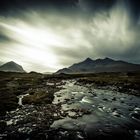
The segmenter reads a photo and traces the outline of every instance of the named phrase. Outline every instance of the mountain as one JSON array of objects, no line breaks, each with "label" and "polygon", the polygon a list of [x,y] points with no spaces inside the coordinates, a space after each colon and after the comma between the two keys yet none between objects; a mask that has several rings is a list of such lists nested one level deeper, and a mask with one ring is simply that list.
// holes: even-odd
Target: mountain
[{"label": "mountain", "polygon": [[11,72],[25,72],[23,68],[21,67],[23,66],[21,66],[16,63],[12,61],[9,62],[4,64],[0,66],[0,71]]},{"label": "mountain", "polygon": [[74,73],[74,71],[73,71],[69,68],[64,68],[59,70],[55,73],[57,74],[64,73]]},{"label": "mountain", "polygon": [[123,72],[136,71],[140,71],[140,65],[138,64],[134,64],[119,60],[119,61],[114,60],[106,57],[107,58],[101,59],[92,60],[91,58],[88,58],[81,62],[73,64],[73,65],[67,68],[64,68],[57,71],[56,74],[64,73],[68,74],[69,73],[91,73],[108,72]]}]

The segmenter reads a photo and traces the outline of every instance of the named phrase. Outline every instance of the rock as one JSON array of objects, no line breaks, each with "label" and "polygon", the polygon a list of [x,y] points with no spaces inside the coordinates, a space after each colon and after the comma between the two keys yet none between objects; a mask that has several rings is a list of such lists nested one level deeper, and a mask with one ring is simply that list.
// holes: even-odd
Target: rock
[{"label": "rock", "polygon": [[103,99],[104,101],[108,101],[108,99],[106,98]]},{"label": "rock", "polygon": [[134,131],[135,135],[135,140],[139,140],[140,136],[140,130],[136,130]]},{"label": "rock", "polygon": [[112,114],[112,115],[117,117],[121,117],[121,114],[116,111],[115,110]]},{"label": "rock", "polygon": [[77,132],[77,136],[78,140],[84,140],[84,137],[82,133],[81,132]]},{"label": "rock", "polygon": [[70,101],[70,99],[66,98],[65,100],[66,102]]},{"label": "rock", "polygon": [[116,97],[114,97],[113,96],[112,101],[116,101]]},{"label": "rock", "polygon": [[137,120],[140,121],[140,113],[132,113],[131,116],[132,118]]}]

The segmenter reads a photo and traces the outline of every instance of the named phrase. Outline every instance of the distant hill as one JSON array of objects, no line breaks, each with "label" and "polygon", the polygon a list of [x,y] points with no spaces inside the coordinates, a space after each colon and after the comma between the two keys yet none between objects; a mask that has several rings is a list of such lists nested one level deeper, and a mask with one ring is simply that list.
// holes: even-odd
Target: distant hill
[{"label": "distant hill", "polygon": [[106,57],[107,58],[101,59],[92,60],[91,58],[88,58],[81,62],[73,64],[73,65],[67,68],[64,68],[57,71],[56,74],[64,73],[68,74],[69,73],[91,73],[108,72],[123,72],[136,71],[140,71],[140,65],[138,64],[134,64],[119,60],[119,61],[114,60]]},{"label": "distant hill", "polygon": [[65,74],[70,73],[74,73],[74,71],[73,71],[69,68],[64,68],[59,70],[55,73],[59,74],[62,73],[67,73]]},{"label": "distant hill", "polygon": [[9,62],[4,64],[0,66],[0,71],[11,72],[25,72],[23,68],[21,67],[23,66],[21,66],[16,63],[12,61]]}]

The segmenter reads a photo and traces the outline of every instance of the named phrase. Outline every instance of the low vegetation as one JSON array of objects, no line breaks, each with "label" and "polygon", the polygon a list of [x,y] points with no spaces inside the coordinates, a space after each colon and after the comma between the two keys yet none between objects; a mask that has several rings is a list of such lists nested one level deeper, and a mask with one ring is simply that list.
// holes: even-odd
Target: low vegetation
[{"label": "low vegetation", "polygon": [[18,100],[17,96],[20,95],[29,94],[29,96],[25,97],[24,96],[23,103],[26,104],[41,104],[45,103],[46,104],[50,104],[53,100],[54,96],[53,93],[59,90],[55,85],[48,85],[46,84],[50,82],[54,82],[54,83],[59,81],[61,80],[51,77],[50,77],[47,75],[45,75],[38,73],[33,72],[29,73],[16,73],[4,72],[0,72],[0,115],[5,115],[6,111],[9,111],[17,108],[18,106]]},{"label": "low vegetation", "polygon": [[[92,84],[97,87],[109,86],[113,86],[117,88],[119,92],[125,92],[123,93],[133,94],[139,96],[140,96],[140,72],[135,73],[131,72],[127,73],[102,73],[85,76],[82,77],[78,79],[77,83],[85,84],[90,83],[88,84]],[[133,89],[133,93],[132,91]]]},{"label": "low vegetation", "polygon": [[[60,90],[56,84],[57,82],[59,85],[63,85],[62,80],[71,79],[77,79],[77,84],[88,84],[88,83],[92,84],[97,87],[108,86],[112,86],[117,87],[117,88],[120,92],[124,92],[129,94],[133,94],[139,96],[140,94],[140,72],[118,73],[111,73],[83,74],[71,74],[45,75],[38,73],[33,72],[29,73],[16,73],[4,72],[0,72],[0,107],[1,105],[0,111],[0,115],[4,115],[6,111],[9,111],[14,109],[17,108],[18,104],[18,100],[17,96],[20,95],[29,94],[29,95],[23,98],[23,104],[51,104],[54,98],[54,94],[55,92]],[[49,83],[54,83],[51,85],[47,84]]]}]

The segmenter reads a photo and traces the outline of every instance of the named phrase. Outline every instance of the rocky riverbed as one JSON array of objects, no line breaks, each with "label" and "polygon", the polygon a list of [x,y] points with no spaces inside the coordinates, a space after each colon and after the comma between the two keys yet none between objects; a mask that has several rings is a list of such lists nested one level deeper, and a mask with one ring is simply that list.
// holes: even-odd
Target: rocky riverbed
[{"label": "rocky riverbed", "polygon": [[106,137],[112,139],[118,137],[122,139],[137,139],[138,136],[139,138],[140,122],[140,98],[137,97],[132,95],[128,95],[114,90],[116,88],[110,87],[102,88],[104,89],[98,88],[100,89],[96,88],[91,84],[83,85],[77,84],[76,81],[67,81],[64,89],[60,91],[55,94],[55,98],[53,102],[54,104],[61,103],[61,110],[66,112],[68,115],[64,118],[56,121],[50,126],[53,128],[61,128],[73,130],[81,130],[86,134],[88,139],[94,139],[92,138],[98,139]]},{"label": "rocky riverbed", "polygon": [[[41,76],[38,81],[34,84],[21,94],[17,96],[17,107],[11,111],[7,111],[5,115],[1,115],[0,120],[0,135],[1,139],[40,139],[47,140],[45,139],[60,140],[72,140],[70,139],[77,140],[108,139],[112,140],[116,139],[127,140],[140,140],[140,97],[134,95],[121,92],[113,85],[97,86],[93,83],[86,83],[80,82],[80,78],[46,78]],[[14,84],[11,86],[15,86],[15,83]],[[132,92],[134,90],[129,90]]]}]

